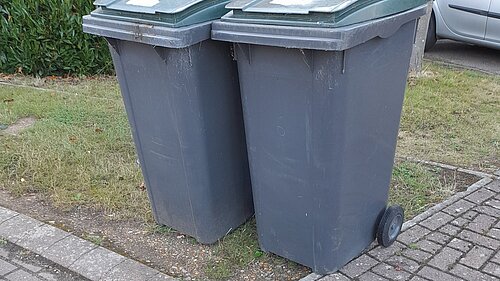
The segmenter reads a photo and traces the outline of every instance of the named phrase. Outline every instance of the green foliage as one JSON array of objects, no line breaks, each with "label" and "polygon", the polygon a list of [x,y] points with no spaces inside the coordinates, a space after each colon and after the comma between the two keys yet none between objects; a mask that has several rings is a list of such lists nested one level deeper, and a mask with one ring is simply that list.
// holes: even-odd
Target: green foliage
[{"label": "green foliage", "polygon": [[82,33],[82,16],[89,13],[93,9],[92,0],[0,0],[0,72],[11,73],[21,73],[39,76],[54,75],[87,75],[108,73],[113,69],[107,45],[104,39]]}]

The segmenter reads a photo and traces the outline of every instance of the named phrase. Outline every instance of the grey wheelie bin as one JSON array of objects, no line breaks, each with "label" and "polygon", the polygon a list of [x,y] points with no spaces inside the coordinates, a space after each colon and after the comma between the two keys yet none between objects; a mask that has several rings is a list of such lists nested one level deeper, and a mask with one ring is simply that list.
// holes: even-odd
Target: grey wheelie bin
[{"label": "grey wheelie bin", "polygon": [[403,220],[403,210],[398,206],[387,207],[389,187],[407,75],[417,19],[425,13],[426,0],[235,0],[225,7],[233,10],[212,25],[212,39],[235,43],[235,57],[238,64],[259,242],[262,249],[311,267],[317,273],[324,274],[334,272],[358,255],[376,238],[383,246],[389,246],[399,234]]},{"label": "grey wheelie bin", "polygon": [[166,225],[193,237],[202,243],[213,243],[244,222],[253,214],[253,207],[236,63],[232,59],[229,43],[210,40],[211,21],[227,13],[225,0],[177,0],[99,0],[94,3],[98,8],[83,19],[83,28],[85,32],[105,37],[109,43],[117,75],[155,219],[159,224]]}]

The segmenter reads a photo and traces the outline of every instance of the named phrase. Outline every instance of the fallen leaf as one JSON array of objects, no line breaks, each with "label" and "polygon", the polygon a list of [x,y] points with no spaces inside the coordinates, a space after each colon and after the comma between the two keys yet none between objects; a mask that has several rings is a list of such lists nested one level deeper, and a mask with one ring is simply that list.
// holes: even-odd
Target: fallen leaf
[{"label": "fallen leaf", "polygon": [[103,131],[103,129],[97,128],[95,128],[95,132],[98,133],[102,133]]}]

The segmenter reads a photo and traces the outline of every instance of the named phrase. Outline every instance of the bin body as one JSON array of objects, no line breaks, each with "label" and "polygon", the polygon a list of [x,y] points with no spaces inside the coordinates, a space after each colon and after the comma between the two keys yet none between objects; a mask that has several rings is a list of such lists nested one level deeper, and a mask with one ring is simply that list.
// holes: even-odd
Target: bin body
[{"label": "bin body", "polygon": [[253,213],[253,207],[236,62],[232,58],[229,43],[210,40],[210,22],[183,28],[175,28],[138,24],[131,22],[122,22],[111,19],[88,16],[84,19],[84,31],[103,36],[108,40],[140,163],[155,219],[160,224],[168,226],[193,237],[202,243],[212,244],[247,220]]},{"label": "bin body", "polygon": [[[388,193],[409,63],[416,24],[416,15],[406,20],[389,33],[364,40],[362,32],[367,29],[362,27],[352,33],[341,31],[331,38],[342,38],[332,43],[319,42],[319,49],[294,46],[309,46],[308,36],[315,37],[311,29],[284,28],[280,36],[273,39],[265,34],[269,27],[258,25],[224,22],[214,24],[212,37],[235,42],[235,51],[238,64],[259,241],[262,249],[271,252],[312,268],[314,272],[321,274],[335,272],[360,253],[373,242],[379,221],[387,206]],[[362,42],[349,47],[344,38],[357,38]],[[259,30],[263,35],[257,35],[251,30]]]}]

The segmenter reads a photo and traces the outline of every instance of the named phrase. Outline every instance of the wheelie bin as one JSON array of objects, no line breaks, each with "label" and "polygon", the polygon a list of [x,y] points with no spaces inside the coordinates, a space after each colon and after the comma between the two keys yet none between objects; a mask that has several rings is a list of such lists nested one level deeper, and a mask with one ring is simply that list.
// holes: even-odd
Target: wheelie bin
[{"label": "wheelie bin", "polygon": [[234,43],[235,55],[238,64],[258,234],[261,248],[312,268],[314,272],[321,274],[334,272],[358,255],[377,238],[382,245],[389,246],[399,234],[403,220],[403,210],[398,206],[387,207],[389,186],[411,52],[414,41],[417,18],[425,14],[425,0],[236,0],[225,6],[233,11],[213,23],[212,39]]},{"label": "wheelie bin", "polygon": [[85,32],[105,37],[109,44],[115,68],[155,219],[160,224],[168,226],[193,237],[202,243],[213,243],[244,222],[253,214],[253,207],[238,80],[237,67],[231,56],[230,43],[210,40],[211,21],[228,12],[224,7],[228,2],[223,0],[181,0],[177,1],[159,0],[99,0],[94,3],[98,8],[83,19],[83,28]]}]

